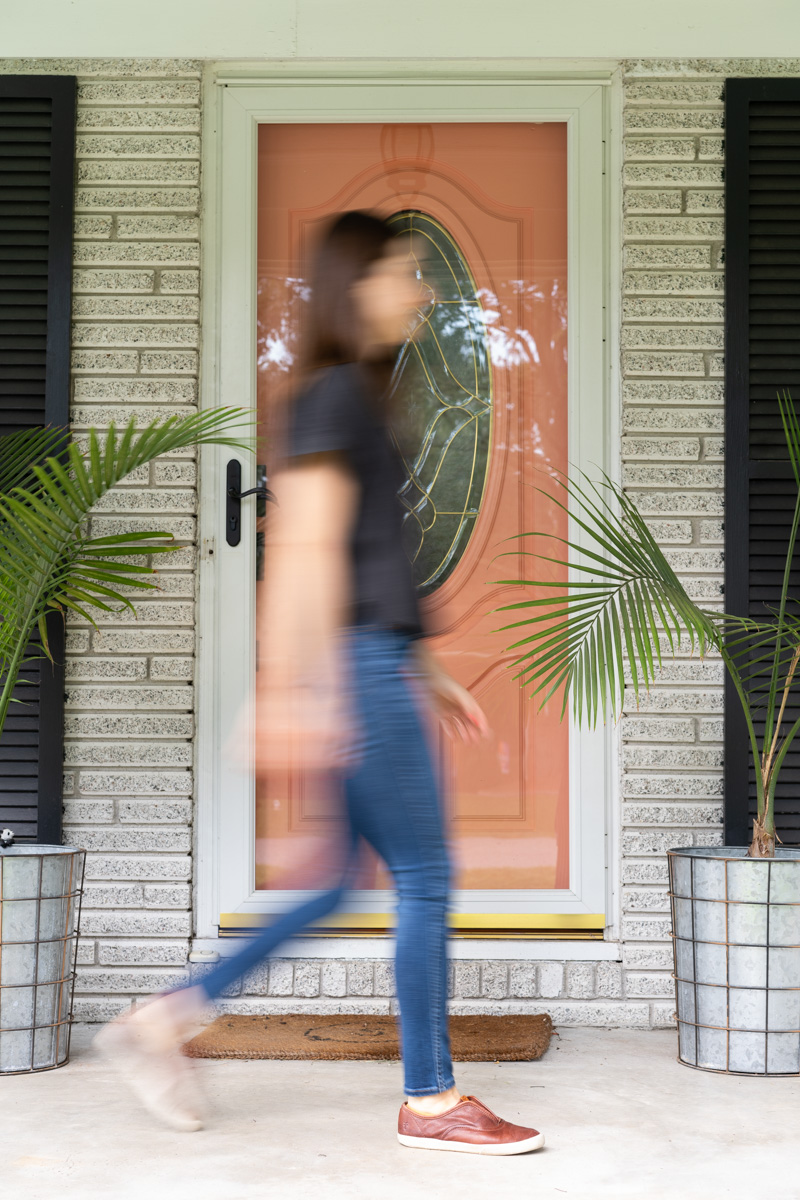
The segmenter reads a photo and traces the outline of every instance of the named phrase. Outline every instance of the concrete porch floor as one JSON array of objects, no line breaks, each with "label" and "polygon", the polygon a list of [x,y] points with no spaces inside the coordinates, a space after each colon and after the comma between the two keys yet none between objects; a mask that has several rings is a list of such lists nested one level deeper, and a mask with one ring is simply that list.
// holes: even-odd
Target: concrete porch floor
[{"label": "concrete porch floor", "polygon": [[756,1200],[775,1194],[786,1200],[800,1197],[798,1118],[800,1080],[765,1080],[700,1073],[675,1063],[675,1036],[670,1032],[564,1029],[540,1062],[529,1064],[459,1064],[456,1081],[509,1119],[535,1124],[547,1134],[547,1147],[536,1154],[499,1159],[404,1149],[395,1140],[394,1129],[402,1084],[399,1064],[235,1061],[200,1063],[214,1116],[206,1131],[186,1135],[160,1129],[132,1100],[90,1048],[95,1027],[75,1027],[72,1063],[51,1073],[3,1078],[1,1192],[6,1200],[216,1200],[422,1200],[431,1195],[469,1200],[526,1197],[578,1200],[717,1200],[722,1197]]}]

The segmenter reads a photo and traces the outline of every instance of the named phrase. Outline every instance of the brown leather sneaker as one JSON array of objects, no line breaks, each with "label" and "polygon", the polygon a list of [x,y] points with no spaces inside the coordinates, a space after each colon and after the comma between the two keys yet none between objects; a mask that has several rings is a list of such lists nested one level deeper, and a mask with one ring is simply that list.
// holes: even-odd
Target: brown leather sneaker
[{"label": "brown leather sneaker", "polygon": [[446,1150],[489,1155],[512,1155],[536,1150],[544,1146],[544,1135],[534,1129],[514,1125],[498,1117],[474,1096],[462,1096],[461,1100],[451,1109],[442,1114],[427,1116],[415,1112],[405,1104],[401,1107],[398,1122],[398,1141],[404,1146],[437,1150]]}]

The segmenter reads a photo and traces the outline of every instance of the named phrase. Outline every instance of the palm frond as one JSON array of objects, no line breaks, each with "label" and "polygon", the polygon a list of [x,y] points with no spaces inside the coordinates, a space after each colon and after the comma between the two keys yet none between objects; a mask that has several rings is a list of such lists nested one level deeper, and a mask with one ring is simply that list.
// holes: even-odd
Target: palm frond
[{"label": "palm frond", "polygon": [[[774,795],[778,774],[794,739],[800,737],[800,719],[797,715],[800,686],[800,599],[788,594],[800,527],[800,417],[790,393],[778,393],[778,407],[796,490],[779,602],[762,620],[705,610],[691,599],[661,550],[636,505],[606,474],[596,483],[580,472],[574,480],[557,474],[551,478],[562,489],[563,501],[541,488],[536,490],[568,515],[578,540],[542,533],[519,535],[562,547],[560,556],[516,550],[509,552],[525,561],[529,557],[556,569],[556,578],[532,578],[494,581],[530,594],[494,610],[516,616],[502,630],[514,632],[516,639],[508,648],[515,676],[543,705],[560,690],[563,716],[570,695],[576,719],[595,723],[599,714],[618,713],[626,702],[627,678],[636,701],[653,683],[661,662],[662,641],[673,653],[685,636],[701,655],[713,648],[722,661],[741,704],[755,768],[758,814],[753,852],[764,853],[774,841]],[[755,720],[763,712],[763,729],[757,731]]]},{"label": "palm frond", "polygon": [[772,671],[766,708],[764,743],[770,745],[775,735],[774,725],[780,682],[778,667],[784,630],[784,623],[789,596],[790,575],[798,533],[800,529],[800,427],[794,405],[789,393],[778,393],[778,404],[790,461],[792,465],[797,490],[791,527],[788,542],[776,624],[776,653]]},{"label": "palm frond", "polygon": [[107,492],[137,468],[168,452],[192,446],[215,443],[243,450],[252,449],[247,431],[255,422],[251,410],[226,408],[184,416],[171,415],[139,427],[134,416],[119,433],[113,423],[103,435],[90,428],[84,449],[58,430],[28,431],[0,441],[0,478],[4,482],[0,502],[0,731],[11,699],[11,693],[33,631],[38,628],[43,648],[49,654],[45,619],[48,609],[72,610],[93,623],[92,611],[109,612],[134,607],[126,591],[153,589],[156,585],[144,579],[155,570],[140,558],[177,550],[171,534],[160,532],[132,532],[101,538],[89,537],[87,517]]},{"label": "palm frond", "polygon": [[30,487],[35,485],[35,478],[32,465],[52,455],[58,455],[69,440],[68,432],[58,427],[46,427],[22,430],[11,434],[0,436],[0,494],[8,493],[15,487]]},{"label": "palm frond", "polygon": [[629,682],[637,701],[656,679],[662,660],[662,630],[670,646],[684,634],[702,653],[720,641],[714,619],[691,600],[634,504],[606,475],[599,484],[580,474],[579,481],[557,477],[565,502],[542,489],[536,489],[572,517],[573,527],[582,530],[589,544],[588,549],[568,538],[552,534],[523,535],[562,545],[563,556],[525,551],[523,555],[558,567],[563,579],[525,579],[494,581],[536,591],[533,597],[498,607],[497,612],[527,611],[531,614],[501,628],[527,632],[507,647],[510,654],[518,650],[511,663],[516,676],[544,706],[557,691],[563,692],[562,713],[571,695],[575,720],[585,719],[593,726],[599,717],[620,712]]}]

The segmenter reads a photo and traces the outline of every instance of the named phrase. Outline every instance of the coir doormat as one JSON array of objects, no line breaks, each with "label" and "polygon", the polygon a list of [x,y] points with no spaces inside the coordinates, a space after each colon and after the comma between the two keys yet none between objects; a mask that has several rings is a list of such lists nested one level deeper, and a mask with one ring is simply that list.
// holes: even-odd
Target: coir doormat
[{"label": "coir doormat", "polygon": [[[184,1046],[184,1053],[190,1057],[215,1059],[352,1060],[395,1060],[400,1057],[396,1022],[392,1016],[359,1015],[271,1015],[267,1016],[227,1015],[218,1018]],[[530,1061],[540,1058],[548,1047],[553,1031],[550,1016],[544,1015],[454,1016],[449,1020],[453,1059],[457,1061]]]}]

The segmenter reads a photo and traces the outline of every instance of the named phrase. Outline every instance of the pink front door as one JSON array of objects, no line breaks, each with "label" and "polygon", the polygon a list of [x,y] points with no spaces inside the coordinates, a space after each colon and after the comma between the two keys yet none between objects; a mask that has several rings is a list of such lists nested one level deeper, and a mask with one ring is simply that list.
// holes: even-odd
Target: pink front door
[{"label": "pink front door", "polygon": [[[490,718],[494,738],[477,749],[441,740],[441,760],[460,889],[551,889],[568,887],[568,731],[553,700],[542,713],[512,679],[504,649],[514,637],[497,629],[513,617],[491,611],[531,593],[529,588],[513,591],[493,580],[546,577],[550,567],[522,555],[533,546],[510,538],[534,529],[566,537],[566,517],[539,489],[553,491],[546,472],[567,467],[567,371],[566,348],[567,218],[566,125],[559,123],[412,125],[260,125],[259,131],[258,226],[258,377],[260,414],[269,430],[274,401],[290,384],[309,247],[321,222],[345,208],[369,208],[395,220],[399,232],[407,232],[429,290],[420,338],[406,348],[400,387],[406,387],[418,426],[409,443],[402,441],[410,478],[405,490],[409,552],[420,561],[431,647],[452,675],[474,691]],[[298,781],[288,778],[260,788],[257,797],[257,887],[286,887],[283,868],[298,856],[323,819]]]}]

